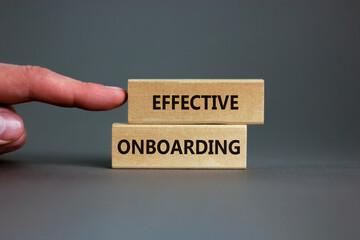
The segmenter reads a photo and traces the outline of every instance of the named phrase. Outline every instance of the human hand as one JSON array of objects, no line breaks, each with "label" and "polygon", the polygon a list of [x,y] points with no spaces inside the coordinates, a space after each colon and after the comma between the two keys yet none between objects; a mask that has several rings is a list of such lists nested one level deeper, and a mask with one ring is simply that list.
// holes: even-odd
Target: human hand
[{"label": "human hand", "polygon": [[64,107],[75,107],[87,110],[99,111],[102,110],[109,110],[120,106],[126,102],[127,94],[125,90],[117,87],[109,87],[93,83],[86,83],[63,76],[47,69],[35,66],[23,66],[0,63],[0,154],[17,150],[25,144],[27,136],[22,119],[15,111],[11,105],[21,103],[32,101],[38,101]]}]

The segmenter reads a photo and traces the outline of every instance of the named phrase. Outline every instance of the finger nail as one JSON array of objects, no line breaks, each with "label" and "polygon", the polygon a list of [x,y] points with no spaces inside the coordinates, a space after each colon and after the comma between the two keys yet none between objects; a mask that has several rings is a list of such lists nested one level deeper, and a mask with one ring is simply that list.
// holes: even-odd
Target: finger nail
[{"label": "finger nail", "polygon": [[11,141],[16,139],[22,134],[23,130],[23,124],[21,120],[17,118],[12,114],[5,113],[1,113],[3,114],[0,114],[0,144],[5,144],[11,142]]},{"label": "finger nail", "polygon": [[118,91],[125,91],[125,90],[119,87],[111,86],[104,86],[107,88]]}]

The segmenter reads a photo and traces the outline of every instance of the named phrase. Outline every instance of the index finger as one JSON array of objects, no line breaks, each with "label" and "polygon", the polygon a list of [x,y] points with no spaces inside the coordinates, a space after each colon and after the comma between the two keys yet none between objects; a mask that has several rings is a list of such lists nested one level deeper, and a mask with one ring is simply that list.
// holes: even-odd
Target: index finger
[{"label": "index finger", "polygon": [[38,101],[64,107],[76,107],[88,110],[109,110],[120,106],[126,101],[127,95],[126,90],[116,87],[109,87],[93,83],[83,82],[58,74],[47,69],[35,66],[21,66],[17,65],[0,63],[0,103],[10,104],[14,104],[32,101]]}]

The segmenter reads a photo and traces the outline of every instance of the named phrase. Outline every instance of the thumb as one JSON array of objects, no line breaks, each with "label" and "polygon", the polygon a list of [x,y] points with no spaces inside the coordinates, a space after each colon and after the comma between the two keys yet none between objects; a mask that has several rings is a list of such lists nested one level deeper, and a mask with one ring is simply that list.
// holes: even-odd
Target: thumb
[{"label": "thumb", "polygon": [[26,138],[26,134],[23,121],[20,116],[16,114],[13,110],[5,107],[0,107],[0,154],[3,153],[13,151],[21,147],[25,144]]}]

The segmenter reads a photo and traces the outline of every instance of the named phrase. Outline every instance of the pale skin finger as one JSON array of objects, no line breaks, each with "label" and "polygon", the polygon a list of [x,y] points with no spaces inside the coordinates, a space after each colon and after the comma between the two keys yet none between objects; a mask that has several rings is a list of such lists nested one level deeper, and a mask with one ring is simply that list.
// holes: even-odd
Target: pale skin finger
[{"label": "pale skin finger", "polygon": [[21,147],[25,144],[27,137],[26,130],[25,132],[24,124],[20,116],[16,114],[16,112],[10,107],[0,107],[0,154],[13,151]]},{"label": "pale skin finger", "polygon": [[33,66],[22,66],[0,63],[0,103],[13,104],[21,103],[31,101],[39,101],[65,107],[76,107],[88,110],[109,110],[121,106],[126,100],[127,95],[125,90],[117,87],[107,87],[99,84],[82,82],[56,73],[44,68]]},{"label": "pale skin finger", "polygon": [[120,106],[126,102],[127,94],[125,90],[117,87],[109,87],[93,83],[86,83],[58,74],[47,69],[35,66],[21,66],[17,65],[0,63],[0,106],[0,124],[0,154],[13,151],[21,147],[25,144],[27,137],[23,121],[15,112],[10,104],[16,104],[31,101],[38,101],[64,107],[76,107],[88,110],[100,111],[103,110],[109,110]]}]

